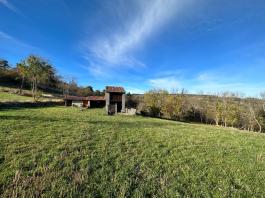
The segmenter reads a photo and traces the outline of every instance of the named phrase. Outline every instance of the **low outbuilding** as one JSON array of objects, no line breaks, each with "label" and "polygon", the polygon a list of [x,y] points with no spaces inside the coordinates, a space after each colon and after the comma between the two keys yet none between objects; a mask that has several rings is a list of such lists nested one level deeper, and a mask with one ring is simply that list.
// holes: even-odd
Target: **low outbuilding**
[{"label": "low outbuilding", "polygon": [[74,106],[78,107],[93,108],[97,108],[101,107],[102,108],[106,105],[105,96],[90,96],[86,97],[72,96],[65,96],[64,100],[65,102],[65,106]]},{"label": "low outbuilding", "polygon": [[108,113],[109,114],[115,114],[119,112],[125,112],[125,91],[123,87],[120,87],[106,86],[105,93],[106,106],[106,110]]},{"label": "low outbuilding", "polygon": [[105,92],[105,96],[90,96],[86,97],[72,96],[65,96],[64,100],[65,102],[65,106],[74,106],[88,108],[97,108],[101,107],[101,108],[105,107],[108,114],[115,114],[119,112],[123,112],[124,113],[126,112],[125,105],[125,91],[123,87],[106,86]]},{"label": "low outbuilding", "polygon": [[87,107],[88,101],[87,97],[71,96],[67,95],[67,97],[66,95],[64,99],[65,103],[65,106],[70,106],[83,107]]}]

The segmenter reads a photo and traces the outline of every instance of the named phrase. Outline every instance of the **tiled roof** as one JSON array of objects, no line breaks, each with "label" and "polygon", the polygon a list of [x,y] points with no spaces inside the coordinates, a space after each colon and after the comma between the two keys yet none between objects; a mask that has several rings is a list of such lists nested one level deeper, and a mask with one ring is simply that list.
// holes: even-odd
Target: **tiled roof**
[{"label": "tiled roof", "polygon": [[110,86],[106,86],[106,92],[115,93],[125,93],[125,91],[123,87],[118,87]]},{"label": "tiled roof", "polygon": [[87,97],[89,101],[105,101],[105,96],[89,96]]},{"label": "tiled roof", "polygon": [[65,96],[64,100],[68,100],[79,101],[88,100],[87,97],[71,96],[67,96],[69,95]]},{"label": "tiled roof", "polygon": [[86,97],[72,96],[65,96],[64,100],[80,101],[103,101],[105,100],[105,96],[90,96]]}]

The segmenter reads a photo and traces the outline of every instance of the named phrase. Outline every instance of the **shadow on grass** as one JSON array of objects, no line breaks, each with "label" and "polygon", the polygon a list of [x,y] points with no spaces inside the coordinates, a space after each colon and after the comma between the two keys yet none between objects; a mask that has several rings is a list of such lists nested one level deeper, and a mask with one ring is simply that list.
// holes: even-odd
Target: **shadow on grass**
[{"label": "shadow on grass", "polygon": [[3,111],[14,110],[20,110],[28,108],[38,108],[51,107],[58,106],[62,106],[65,104],[62,102],[35,102],[37,103],[31,102],[0,102],[0,111],[3,110]]}]

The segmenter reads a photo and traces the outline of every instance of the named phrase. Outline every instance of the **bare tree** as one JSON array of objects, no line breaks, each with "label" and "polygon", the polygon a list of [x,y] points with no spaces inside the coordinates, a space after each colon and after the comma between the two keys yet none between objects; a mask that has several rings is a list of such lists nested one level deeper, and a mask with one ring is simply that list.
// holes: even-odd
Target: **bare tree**
[{"label": "bare tree", "polygon": [[20,94],[22,94],[22,90],[24,85],[26,74],[27,76],[27,67],[24,61],[22,62],[17,64],[16,68],[18,73],[21,78],[21,83],[19,91]]},{"label": "bare tree", "polygon": [[260,94],[262,101],[263,99],[263,104],[262,107],[263,105],[263,110],[265,113],[265,92],[263,92]]},{"label": "bare tree", "polygon": [[259,128],[259,132],[262,132],[262,127],[257,117],[257,113],[254,108],[253,106],[255,105],[249,104],[249,111],[251,116],[258,126]]},{"label": "bare tree", "polygon": [[157,117],[161,117],[161,111],[163,107],[164,103],[163,103],[166,97],[167,95],[168,97],[168,92],[164,90],[159,90],[160,89],[156,90],[152,90],[144,94],[144,101],[149,110],[149,111],[152,115],[153,116]]},{"label": "bare tree", "polygon": [[219,123],[221,119],[222,115],[222,104],[219,98],[219,96],[216,96],[216,99],[214,107],[215,113],[215,122],[216,126],[219,126]]}]

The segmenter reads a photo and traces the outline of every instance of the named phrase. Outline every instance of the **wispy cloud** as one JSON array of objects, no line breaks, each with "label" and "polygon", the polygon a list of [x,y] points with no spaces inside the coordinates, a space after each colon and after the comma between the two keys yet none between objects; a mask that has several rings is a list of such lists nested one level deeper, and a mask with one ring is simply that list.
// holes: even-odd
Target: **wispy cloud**
[{"label": "wispy cloud", "polygon": [[194,84],[189,87],[189,91],[191,91],[191,93],[198,93],[199,91],[203,91],[204,93],[211,94],[228,91],[238,93],[242,95],[256,97],[258,97],[260,92],[261,93],[264,89],[263,88],[265,85],[265,83],[254,83],[250,84],[245,82],[233,83],[224,82],[220,81],[212,81],[208,82],[199,82],[196,84]]},{"label": "wispy cloud", "polygon": [[137,87],[125,86],[126,92],[130,92],[132,94],[144,94],[146,91],[147,90],[136,88]]},{"label": "wispy cloud", "polygon": [[9,43],[12,47],[14,49],[18,47],[21,49],[21,48],[34,51],[35,50],[39,49],[22,41],[4,32],[0,31],[0,43]]},{"label": "wispy cloud", "polygon": [[214,77],[210,74],[208,73],[202,73],[198,75],[197,79],[200,81],[205,81],[210,80]]},{"label": "wispy cloud", "polygon": [[157,78],[153,79],[149,79],[149,83],[152,88],[165,89],[169,91],[171,91],[176,90],[181,88],[181,82],[176,77],[172,76],[168,76],[168,77]]},{"label": "wispy cloud", "polygon": [[[97,71],[100,69],[106,69],[106,67],[115,68],[142,67],[146,65],[134,57],[134,52],[142,46],[151,35],[160,30],[160,28],[164,25],[174,16],[178,13],[187,1],[181,0],[158,0],[148,1],[136,0],[133,6],[136,7],[135,12],[130,18],[126,17],[126,12],[132,8],[124,6],[116,8],[116,17],[121,22],[120,26],[121,28],[114,29],[110,35],[105,36],[101,36],[92,41],[86,42],[86,57],[90,62],[94,62],[94,65],[100,65],[100,67],[96,67]],[[96,70],[92,64],[91,71]],[[121,2],[118,0],[116,6]],[[118,10],[117,9],[124,9],[125,11]]]},{"label": "wispy cloud", "polygon": [[149,88],[156,88],[165,89],[169,91],[182,89],[183,88],[187,89],[189,93],[193,93],[195,94],[201,92],[201,91],[208,94],[216,94],[214,93],[229,91],[241,94],[247,96],[251,96],[258,97],[259,93],[265,90],[265,83],[262,79],[262,74],[256,72],[255,74],[251,73],[251,70],[260,71],[264,66],[265,61],[254,61],[251,63],[246,63],[240,67],[237,65],[228,65],[210,70],[201,71],[197,73],[196,72],[192,73],[184,70],[180,72],[176,73],[172,72],[165,72],[169,75],[161,75],[160,72],[156,75],[159,77],[149,79],[147,83],[149,84]]},{"label": "wispy cloud", "polygon": [[149,79],[148,82],[150,88],[167,89],[165,90],[172,91],[179,90],[183,88],[187,89],[189,93],[193,93],[195,94],[201,92],[201,91],[208,94],[213,94],[221,92],[229,91],[241,94],[241,95],[258,97],[260,93],[264,90],[265,84],[264,82],[256,82],[251,84],[247,82],[241,81],[239,79],[235,79],[235,81],[231,81],[221,78],[214,78],[208,79],[208,76],[205,77],[201,75],[198,76],[203,79],[195,78],[187,78],[189,77],[180,78],[175,76],[171,76],[159,78]]},{"label": "wispy cloud", "polygon": [[38,47],[32,45],[22,40],[4,32],[0,30],[0,55],[3,56],[9,56],[14,57],[18,56],[21,58],[30,54],[37,54],[42,55],[47,57],[51,57],[51,55],[47,53]]},{"label": "wispy cloud", "polygon": [[20,12],[18,8],[17,8],[7,0],[0,0],[0,4],[1,4],[12,11],[16,13],[20,14]]}]

